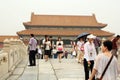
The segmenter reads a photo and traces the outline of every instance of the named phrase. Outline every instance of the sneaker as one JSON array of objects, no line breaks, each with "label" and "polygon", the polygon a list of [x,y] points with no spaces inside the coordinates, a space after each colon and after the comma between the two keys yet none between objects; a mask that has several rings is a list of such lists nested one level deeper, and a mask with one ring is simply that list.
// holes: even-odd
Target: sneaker
[{"label": "sneaker", "polygon": [[32,65],[27,65],[30,66],[34,66]]}]

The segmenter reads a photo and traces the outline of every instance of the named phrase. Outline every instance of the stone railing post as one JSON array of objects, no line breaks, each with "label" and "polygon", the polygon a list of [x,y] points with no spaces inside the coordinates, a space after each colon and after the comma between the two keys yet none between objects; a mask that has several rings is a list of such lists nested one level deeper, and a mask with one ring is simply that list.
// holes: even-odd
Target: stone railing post
[{"label": "stone railing post", "polygon": [[3,47],[3,51],[8,53],[10,50],[10,41],[7,39],[5,39],[3,43],[4,43]]},{"label": "stone railing post", "polygon": [[23,56],[24,58],[27,54],[27,49],[24,43],[22,42],[24,41],[19,40],[19,45],[22,58]]},{"label": "stone railing post", "polygon": [[[9,72],[9,65],[8,67],[9,61],[8,54],[10,50],[10,43],[8,39],[5,39],[3,43],[4,43],[3,47],[2,52],[0,55],[0,77],[4,77],[3,76],[5,77],[10,76],[6,74]],[[2,78],[1,80],[3,80]]]},{"label": "stone railing post", "polygon": [[[5,39],[4,41],[4,45],[2,46],[4,46],[1,52],[0,53],[0,80],[7,80],[5,79],[10,75],[11,75],[15,68],[19,63],[21,61],[22,61],[25,56],[26,56],[27,52],[26,47],[22,41],[18,39],[14,39],[10,38],[12,39]],[[6,76],[7,74],[8,76]]]}]

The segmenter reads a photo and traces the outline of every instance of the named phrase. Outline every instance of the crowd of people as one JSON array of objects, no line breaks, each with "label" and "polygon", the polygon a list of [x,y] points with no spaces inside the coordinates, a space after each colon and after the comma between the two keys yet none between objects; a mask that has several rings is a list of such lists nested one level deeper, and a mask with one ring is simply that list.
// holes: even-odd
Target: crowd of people
[{"label": "crowd of people", "polygon": [[[72,53],[70,53],[72,57],[70,58],[76,58],[78,62],[79,63],[83,64],[84,68],[85,76],[85,80],[96,80],[94,79],[99,78],[99,80],[116,80],[117,77],[119,73],[119,69],[117,60],[118,56],[117,54],[118,48],[117,42],[120,40],[120,36],[118,35],[112,40],[105,40],[103,41],[101,40],[96,36],[92,34],[89,34],[89,35],[78,38],[78,40],[77,42],[71,41],[71,47],[72,45],[71,52]],[[28,66],[35,66],[36,64],[35,57],[36,53],[39,53],[41,59],[45,59],[45,63],[46,62],[50,59],[48,58],[58,58],[58,62],[61,63],[61,60],[63,56],[67,59],[68,51],[66,51],[64,47],[64,43],[60,36],[58,39],[55,44],[53,40],[52,41],[52,36],[45,35],[45,39],[42,40],[42,47],[40,44],[37,48],[37,41],[34,36],[35,35],[31,34],[31,37],[29,41],[29,61],[30,65]],[[89,71],[91,71],[91,75],[89,77]],[[108,63],[109,61],[109,65]],[[106,67],[107,65],[107,69]]]}]

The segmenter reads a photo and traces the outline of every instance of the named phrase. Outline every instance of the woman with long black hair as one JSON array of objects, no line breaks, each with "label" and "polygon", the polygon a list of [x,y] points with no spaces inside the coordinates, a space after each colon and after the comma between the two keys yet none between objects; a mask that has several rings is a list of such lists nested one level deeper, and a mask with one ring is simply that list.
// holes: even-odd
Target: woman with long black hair
[{"label": "woman with long black hair", "polygon": [[44,44],[45,46],[45,55],[44,53],[45,57],[45,62],[48,61],[50,53],[51,43],[49,39],[49,37],[46,37]]},{"label": "woman with long black hair", "polygon": [[63,51],[64,49],[63,44],[63,40],[62,42],[61,37],[58,37],[58,41],[56,43],[56,47],[59,60],[60,64],[61,62],[61,58],[63,55]]}]

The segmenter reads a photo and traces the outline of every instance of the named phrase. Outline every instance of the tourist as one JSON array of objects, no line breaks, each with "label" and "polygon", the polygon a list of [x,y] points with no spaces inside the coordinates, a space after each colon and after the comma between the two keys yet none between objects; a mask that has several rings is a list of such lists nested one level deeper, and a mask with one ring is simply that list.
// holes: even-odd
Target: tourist
[{"label": "tourist", "polygon": [[34,37],[34,35],[32,34],[30,35],[31,37],[29,41],[29,51],[30,49],[29,57],[29,61],[30,65],[28,66],[36,66],[36,62],[35,57],[36,53],[37,41]]},{"label": "tourist", "polygon": [[[88,41],[84,44],[84,66],[85,76],[85,80],[88,80],[89,78],[89,68],[92,73],[93,65],[94,67],[94,62],[96,55],[96,51],[95,46],[93,42],[93,41],[95,37],[93,34],[91,34],[87,36]],[[96,78],[92,79],[94,80]]]},{"label": "tourist", "polygon": [[45,57],[45,62],[47,62],[49,58],[50,54],[51,43],[48,36],[47,38],[46,36],[45,42],[44,42],[45,54],[44,53]]},{"label": "tourist", "polygon": [[[107,40],[103,42],[102,49],[102,53],[100,54],[98,54],[97,59],[96,57],[94,68],[90,77],[89,80],[92,80],[95,75],[97,76],[95,77],[100,79],[98,80],[117,80],[117,78],[119,70],[118,67],[119,69],[117,59],[114,55],[113,57],[111,53],[112,47],[112,42],[108,40]],[[106,66],[110,60],[111,58],[111,61],[109,65],[108,64],[108,69],[107,67],[105,73],[104,71],[105,69]],[[103,73],[104,72],[104,76],[103,74],[103,76],[101,76]]]},{"label": "tourist", "polygon": [[77,53],[78,63],[82,63],[83,56],[84,52],[84,42],[82,37],[78,39],[80,40],[77,42]]},{"label": "tourist", "polygon": [[97,54],[99,53],[99,49],[101,45],[101,41],[100,38],[96,37],[94,40],[95,47]]},{"label": "tourist", "polygon": [[64,50],[63,44],[63,40],[62,42],[61,37],[58,37],[58,41],[56,43],[56,47],[59,60],[60,64],[61,63],[61,59],[63,55],[63,48]]},{"label": "tourist", "polygon": [[70,43],[72,48],[76,45],[75,41],[72,40]]},{"label": "tourist", "polygon": [[40,60],[41,59],[44,59],[42,58],[43,56],[42,50],[40,45],[39,47],[38,45],[38,52],[39,56],[38,54]]},{"label": "tourist", "polygon": [[52,36],[50,36],[49,39],[51,43],[50,52],[49,58],[52,58],[52,50],[54,46],[54,43],[52,39]]},{"label": "tourist", "polygon": [[45,50],[46,44],[45,46],[45,41],[48,37],[48,35],[45,35],[45,37],[42,41],[42,50],[43,54],[42,59],[45,58]]},{"label": "tourist", "polygon": [[55,60],[57,57],[57,51],[55,45],[52,50],[52,54]]},{"label": "tourist", "polygon": [[72,52],[71,56],[72,54],[72,58],[76,58],[77,53],[76,52],[76,46],[75,44],[72,48]]},{"label": "tourist", "polygon": [[116,56],[117,59],[118,57],[117,53],[118,49],[117,43],[120,38],[120,35],[117,35],[112,41],[113,46],[112,47],[112,53],[115,57]]},{"label": "tourist", "polygon": [[64,54],[64,56],[67,60],[68,56],[68,51],[65,51]]}]

